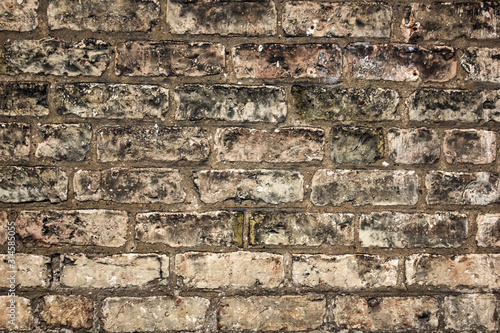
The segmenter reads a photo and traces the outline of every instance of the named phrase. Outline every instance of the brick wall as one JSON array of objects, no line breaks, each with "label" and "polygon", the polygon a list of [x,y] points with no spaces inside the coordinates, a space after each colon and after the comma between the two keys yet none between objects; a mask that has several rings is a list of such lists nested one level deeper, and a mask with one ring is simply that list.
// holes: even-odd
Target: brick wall
[{"label": "brick wall", "polygon": [[[428,332],[500,331],[500,185],[497,141],[500,117],[500,4],[496,2],[415,3],[405,0],[332,2],[283,0],[228,1],[214,0],[0,0],[0,307],[16,304],[15,326],[8,322],[8,311],[0,311],[0,330],[45,332],[282,331],[333,332],[409,331]],[[16,245],[16,298],[9,297],[9,249]],[[10,242],[8,231],[15,222],[17,242]]]}]

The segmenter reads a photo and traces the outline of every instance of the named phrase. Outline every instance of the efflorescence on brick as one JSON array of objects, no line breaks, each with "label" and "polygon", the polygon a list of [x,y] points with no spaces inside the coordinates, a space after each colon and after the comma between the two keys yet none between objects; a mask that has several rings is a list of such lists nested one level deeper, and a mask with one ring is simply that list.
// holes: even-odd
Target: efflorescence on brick
[{"label": "efflorescence on brick", "polygon": [[500,4],[494,1],[226,0],[4,0],[0,4],[0,332],[346,332],[500,332],[500,173],[497,144],[500,127]]}]

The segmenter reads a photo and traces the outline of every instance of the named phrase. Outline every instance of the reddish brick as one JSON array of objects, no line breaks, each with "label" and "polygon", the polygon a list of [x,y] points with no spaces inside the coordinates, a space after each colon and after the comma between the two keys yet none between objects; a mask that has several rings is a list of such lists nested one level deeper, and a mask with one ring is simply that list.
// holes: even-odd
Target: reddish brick
[{"label": "reddish brick", "polygon": [[92,327],[93,317],[93,303],[91,299],[80,295],[71,295],[67,296],[61,295],[48,295],[43,298],[44,301],[42,309],[40,313],[40,319],[45,322],[51,327],[64,326],[70,327],[76,329],[84,328],[88,329]]},{"label": "reddish brick", "polygon": [[12,161],[29,160],[29,155],[31,143],[31,133],[29,124],[19,123],[0,123],[0,161]]},{"label": "reddish brick", "polygon": [[478,229],[476,237],[477,242],[479,246],[484,247],[500,247],[500,214],[485,214],[483,215],[479,215],[477,219],[477,225]]},{"label": "reddish brick", "polygon": [[38,0],[25,0],[21,1],[15,0],[7,0],[2,2],[0,9],[0,31],[17,31],[21,32],[32,31],[36,29],[38,25],[38,17],[37,15],[39,4]]},{"label": "reddish brick", "polygon": [[10,226],[9,224],[8,215],[6,211],[0,211],[0,245],[1,245],[5,244],[8,240],[8,235],[9,227],[12,228],[11,224]]},{"label": "reddish brick", "polygon": [[445,135],[443,148],[444,154],[448,163],[462,163],[485,164],[492,163],[496,158],[496,152],[497,148],[496,143],[496,133],[492,131],[470,129],[468,130],[462,130],[456,129],[445,131]]}]

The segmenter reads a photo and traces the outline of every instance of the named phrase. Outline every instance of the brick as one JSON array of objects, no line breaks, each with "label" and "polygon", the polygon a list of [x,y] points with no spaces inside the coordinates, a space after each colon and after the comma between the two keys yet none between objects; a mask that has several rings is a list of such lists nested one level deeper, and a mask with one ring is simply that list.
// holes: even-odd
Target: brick
[{"label": "brick", "polygon": [[300,119],[310,121],[318,120],[341,121],[355,121],[368,122],[394,120],[398,120],[397,108],[399,101],[399,94],[394,90],[376,88],[358,89],[317,86],[295,86],[291,88],[292,103]]},{"label": "brick", "polygon": [[459,38],[484,39],[498,38],[500,36],[497,32],[498,26],[497,22],[500,18],[500,7],[498,3],[490,2],[464,3],[440,3],[437,2],[428,4],[420,4],[414,3],[403,8],[402,13],[404,16],[401,24],[401,28],[404,36],[409,40],[451,40]]},{"label": "brick", "polygon": [[495,132],[491,131],[470,129],[466,130],[460,130],[456,129],[445,131],[445,135],[443,147],[444,154],[446,158],[447,163],[462,163],[485,164],[492,163],[496,158],[496,152],[497,148],[496,143],[496,136]]},{"label": "brick", "polygon": [[28,240],[32,239],[38,244],[43,246],[60,245],[93,246],[118,247],[122,246],[126,243],[128,217],[126,212],[108,210],[90,209],[88,210],[78,210],[22,211],[19,215],[16,221],[17,234],[21,239]]},{"label": "brick", "polygon": [[476,172],[472,173],[466,172],[454,172],[432,171],[427,174],[426,179],[427,196],[426,198],[427,204],[444,204],[467,205],[486,205],[498,202],[500,201],[500,181],[497,174],[488,172]]},{"label": "brick", "polygon": [[199,213],[173,213],[151,212],[137,214],[135,231],[137,241],[153,244],[165,244],[172,247],[215,246],[243,246],[243,223],[244,217],[243,213],[238,212],[216,211],[217,212]]},{"label": "brick", "polygon": [[335,37],[369,37],[390,38],[390,23],[392,19],[392,11],[391,7],[380,2],[372,3],[335,3],[323,2],[319,3],[310,1],[290,2],[285,2],[283,17],[283,28],[286,35],[292,36]]},{"label": "brick", "polygon": [[291,79],[314,78],[320,78],[332,83],[338,81],[342,73],[342,50],[335,44],[297,44],[293,45],[289,44],[243,44],[234,47],[232,51],[233,55],[233,70],[236,78],[243,78],[266,79],[275,78],[282,79],[287,78]]},{"label": "brick", "polygon": [[410,120],[432,122],[443,122],[447,121],[472,123],[476,123],[482,121],[491,121],[500,122],[500,90],[485,91],[473,90],[449,90],[427,89],[420,89],[415,92],[407,99],[406,104],[409,111],[409,116]]},{"label": "brick", "polygon": [[312,181],[312,187],[311,200],[314,205],[322,206],[331,205],[336,206],[345,203],[349,203],[355,206],[366,205],[415,205],[418,200],[418,178],[415,171],[395,170],[330,170],[320,169],[314,175]]},{"label": "brick", "polygon": [[257,202],[261,201],[270,204],[274,204],[303,201],[303,175],[297,171],[274,170],[232,170],[206,170],[195,172],[193,178],[200,195],[201,200],[205,203],[211,204],[228,200],[233,200],[237,201],[250,200]]},{"label": "brick", "polygon": [[10,83],[5,82],[0,84],[0,115],[5,116],[45,116],[49,114],[47,99],[48,93],[48,85],[45,83]]},{"label": "brick", "polygon": [[304,255],[292,255],[292,272],[293,282],[300,287],[314,287],[331,288],[343,290],[360,290],[377,288],[396,287],[398,272],[398,258],[383,258],[379,256],[359,255]]},{"label": "brick", "polygon": [[429,297],[362,297],[355,295],[335,296],[333,312],[335,316],[335,322],[339,325],[352,329],[365,329],[370,331],[381,330],[428,330],[437,329],[438,325],[438,315],[439,307],[438,302],[435,298]]},{"label": "brick", "polygon": [[289,245],[318,246],[322,245],[343,246],[348,246],[353,245],[354,239],[354,215],[342,213],[305,213],[278,211],[269,212],[263,211],[256,211],[251,213],[249,220],[250,228],[250,245]]},{"label": "brick", "polygon": [[195,1],[187,0],[170,0],[168,3],[168,21],[171,33],[176,34],[207,34],[257,36],[275,35],[277,31],[276,22],[277,18],[275,5],[271,0],[256,1],[241,1],[235,2],[200,0]]},{"label": "brick", "polygon": [[375,212],[370,214],[361,214],[360,221],[359,237],[362,247],[406,248],[429,247],[458,247],[463,245],[467,238],[467,215],[451,212],[437,212],[433,214],[419,213]]},{"label": "brick", "polygon": [[477,219],[477,225],[478,229],[476,237],[477,242],[478,246],[485,247],[500,247],[500,214],[485,214],[483,215],[479,215]]},{"label": "brick", "polygon": [[148,117],[156,119],[164,119],[169,107],[169,90],[161,86],[149,85],[113,84],[91,83],[75,83],[75,84],[56,85],[54,98],[58,114],[63,115],[75,115],[82,118],[141,119]]},{"label": "brick", "polygon": [[66,161],[77,162],[85,160],[90,148],[92,137],[92,130],[91,125],[83,124],[49,124],[38,127],[38,132],[41,138],[39,142],[36,146],[35,156],[38,158],[46,158],[61,161],[61,160]]},{"label": "brick", "polygon": [[466,80],[488,82],[500,83],[500,49],[496,48],[481,48],[473,47],[465,50],[461,58],[461,64],[466,73]]},{"label": "brick", "polygon": [[159,22],[160,8],[159,1],[155,0],[147,0],[139,2],[129,0],[109,1],[90,0],[84,3],[73,0],[49,0],[47,12],[49,28],[52,30],[67,29],[79,31],[83,30],[113,32],[133,32],[138,31],[145,32],[150,30]]},{"label": "brick", "polygon": [[116,67],[115,71],[116,75],[125,76],[194,76],[196,77],[222,74],[225,64],[225,52],[224,48],[221,44],[201,43],[190,43],[163,41],[158,42],[138,41],[127,41],[129,42],[119,43],[116,47]]},{"label": "brick", "polygon": [[21,123],[0,123],[0,161],[25,161],[29,160],[29,156],[31,141],[31,133],[29,124]]},{"label": "brick", "polygon": [[436,130],[425,128],[412,128],[408,129],[394,128],[390,128],[387,134],[389,158],[398,164],[430,164],[435,163],[439,160],[440,154],[440,141],[439,136]]},{"label": "brick", "polygon": [[[29,299],[22,297],[0,296],[0,308],[7,309],[0,313],[0,329],[13,330],[11,329],[24,331],[33,329],[34,325],[34,320],[31,306],[31,302]],[[15,311],[8,308],[12,305],[11,300],[15,301]],[[14,320],[14,326],[8,321]]]},{"label": "brick", "polygon": [[0,168],[0,202],[9,203],[13,203],[45,201],[49,201],[53,203],[59,202],[67,200],[68,180],[66,173],[59,168],[45,167],[25,167],[5,166]]},{"label": "brick", "polygon": [[367,80],[408,81],[437,82],[445,82],[450,80],[456,76],[457,70],[457,60],[454,49],[443,46],[437,46],[427,49],[416,45],[406,44],[381,44],[356,43],[346,46],[346,59],[348,70],[348,74],[351,78]]},{"label": "brick", "polygon": [[39,3],[37,0],[25,0],[21,1],[6,0],[8,1],[3,1],[0,10],[0,30],[5,31],[14,31],[23,32],[32,31],[36,29],[38,25],[38,21],[37,14]]},{"label": "brick", "polygon": [[75,198],[79,201],[96,201],[103,200],[121,203],[162,203],[166,204],[179,203],[184,201],[186,195],[180,183],[181,179],[180,171],[175,169],[155,168],[114,168],[100,171],[92,171],[80,170],[75,173],[74,182]]},{"label": "brick", "polygon": [[0,245],[6,244],[8,240],[8,232],[9,226],[12,228],[9,224],[8,215],[6,211],[0,211]]},{"label": "brick", "polygon": [[99,129],[96,134],[97,138],[97,158],[99,162],[134,161],[178,161],[182,160],[191,161],[202,161],[207,159],[210,151],[208,136],[207,132],[199,127],[170,127],[160,126],[156,125],[140,126],[135,125],[127,126],[109,126]]},{"label": "brick", "polygon": [[416,254],[408,257],[406,261],[406,282],[408,286],[425,286],[428,288],[439,288],[449,290],[494,290],[500,288],[500,276],[497,274],[500,266],[500,255],[496,254],[472,254],[448,256],[444,255]]},{"label": "brick", "polygon": [[268,289],[278,287],[282,285],[284,281],[284,259],[282,255],[263,253],[242,252],[220,253],[186,252],[188,253],[177,254],[175,258],[175,270],[177,277],[177,282],[178,286],[188,288],[212,289],[223,288],[239,289],[262,288]]},{"label": "brick", "polygon": [[208,119],[236,122],[283,122],[287,114],[287,106],[284,88],[268,86],[257,87],[210,85],[187,85],[178,87],[175,92],[175,99],[177,106],[175,116],[176,120],[210,120]]},{"label": "brick", "polygon": [[283,296],[251,296],[246,298],[241,296],[237,296],[222,298],[218,311],[218,327],[223,330],[234,331],[252,330],[253,331],[302,331],[314,329],[322,325],[326,310],[326,301],[323,295],[308,295],[300,296],[287,295]]},{"label": "brick", "polygon": [[214,145],[218,161],[270,162],[275,163],[319,161],[323,160],[324,133],[323,129],[299,127],[275,129],[272,131],[241,127],[217,128]]},{"label": "brick", "polygon": [[61,272],[60,281],[63,286],[79,288],[107,288],[126,287],[155,285],[159,283],[165,283],[164,278],[168,278],[169,268],[169,259],[167,255],[144,254],[121,254],[103,257],[88,257],[83,254],[66,254],[61,256]]},{"label": "brick", "polygon": [[12,41],[5,46],[5,50],[4,59],[6,63],[6,72],[11,75],[22,74],[36,74],[66,76],[101,76],[107,68],[109,64],[109,59],[110,47],[108,43],[98,40],[90,39],[79,41],[62,41],[55,39],[49,38],[40,40],[16,40]]},{"label": "brick", "polygon": [[102,312],[103,328],[109,332],[157,331],[173,330],[180,331],[190,331],[199,330],[205,327],[205,320],[210,301],[204,298],[194,297],[163,296],[165,297],[111,297],[104,300]]},{"label": "brick", "polygon": [[444,298],[443,306],[444,310],[445,326],[448,329],[461,330],[474,330],[479,329],[493,332],[498,327],[496,309],[499,303],[495,295],[491,294],[466,294],[468,295],[448,296]]},{"label": "brick", "polygon": [[373,163],[383,158],[384,154],[384,137],[382,128],[360,127],[351,127],[343,126],[341,127],[336,127],[332,129],[332,150],[331,157],[334,163]]},{"label": "brick", "polygon": [[[8,280],[13,274],[9,272],[18,270],[15,276],[15,284],[19,287],[23,288],[28,287],[41,287],[45,288],[50,286],[50,277],[51,279],[50,265],[51,261],[49,257],[44,256],[18,253],[16,253],[14,259],[7,254],[0,254],[0,287],[11,288],[13,280]],[[13,267],[10,265],[14,265],[14,270]]]},{"label": "brick", "polygon": [[93,315],[93,303],[91,299],[80,295],[48,295],[43,298],[43,305],[42,310],[40,313],[40,319],[51,327],[64,326],[70,327],[76,329],[80,329],[84,328],[88,329],[92,327]]}]

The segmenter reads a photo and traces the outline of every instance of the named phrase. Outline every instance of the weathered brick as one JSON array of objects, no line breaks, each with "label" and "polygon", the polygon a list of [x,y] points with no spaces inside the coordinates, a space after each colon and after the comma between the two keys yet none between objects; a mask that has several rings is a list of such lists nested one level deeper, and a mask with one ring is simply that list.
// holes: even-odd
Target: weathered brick
[{"label": "weathered brick", "polygon": [[237,78],[254,78],[258,79],[279,78],[292,78],[296,79],[307,78],[320,78],[328,82],[335,82],[339,80],[342,73],[342,50],[335,44],[297,44],[293,45],[289,44],[242,44],[233,48],[233,70]]},{"label": "weathered brick", "polygon": [[485,164],[492,163],[496,158],[496,133],[492,131],[470,129],[464,130],[455,129],[445,131],[445,135],[443,147],[444,154],[448,163],[462,163]]},{"label": "weathered brick", "polygon": [[242,331],[246,330],[259,331],[304,331],[314,329],[322,325],[326,310],[326,301],[323,295],[311,295],[297,296],[287,295],[285,296],[251,296],[246,298],[241,296],[228,297],[221,299],[218,311],[218,327],[223,330],[234,331]]},{"label": "weathered brick", "polygon": [[439,160],[440,152],[440,141],[439,136],[436,130],[425,128],[412,128],[408,129],[394,128],[390,128],[387,134],[389,157],[390,159],[399,164],[431,164],[436,162]]},{"label": "weathered brick", "polygon": [[[29,299],[22,297],[0,296],[0,308],[5,310],[0,311],[0,329],[13,330],[19,330],[23,331],[32,329],[34,325],[34,320],[32,312],[31,303]],[[12,305],[11,300],[14,300],[15,308],[8,308]],[[14,325],[8,322],[14,320]]]},{"label": "weathered brick", "polygon": [[201,76],[221,74],[225,65],[225,52],[224,48],[221,44],[201,43],[190,43],[163,41],[159,42],[139,41],[128,41],[130,42],[119,43],[116,48],[116,75],[135,76]]},{"label": "weathered brick", "polygon": [[48,85],[45,83],[17,83],[5,82],[0,84],[0,115],[5,116],[45,116],[49,114],[47,99],[48,93]]},{"label": "weathered brick", "polygon": [[103,0],[88,0],[83,3],[73,0],[49,0],[47,12],[49,28],[52,30],[62,29],[83,30],[113,32],[120,32],[149,31],[159,22],[160,6],[158,0],[146,0],[138,2],[131,0]]},{"label": "weathered brick", "polygon": [[154,285],[158,283],[165,283],[164,279],[168,277],[169,269],[169,259],[167,255],[144,254],[121,254],[103,257],[94,257],[90,258],[83,254],[66,254],[61,256],[61,273],[60,280],[62,285],[70,287],[87,288],[104,288],[125,287]]},{"label": "weathered brick", "polygon": [[397,272],[399,259],[395,258],[383,258],[379,256],[359,255],[304,255],[293,255],[292,260],[293,264],[292,269],[293,282],[298,286],[332,288],[343,290],[359,290],[376,288],[393,287],[397,285]]},{"label": "weathered brick", "polygon": [[467,215],[451,212],[438,212],[434,214],[418,213],[379,212],[368,214],[361,214],[360,221],[359,239],[363,247],[407,248],[424,247],[458,247],[464,244],[467,238]]},{"label": "weathered brick", "polygon": [[370,3],[337,3],[304,1],[296,2],[294,1],[285,3],[283,17],[283,28],[286,35],[293,36],[336,37],[370,37],[389,38],[390,34],[392,14],[392,10],[390,6],[380,2]]},{"label": "weathered brick", "polygon": [[84,118],[100,118],[121,119],[125,118],[136,119],[141,119],[147,117],[163,119],[168,110],[169,102],[168,103],[169,91],[161,86],[149,85],[113,84],[89,83],[76,83],[74,84],[56,85],[54,98],[58,113],[62,115],[75,115]]},{"label": "weathered brick", "polygon": [[466,76],[466,80],[500,83],[500,49],[496,48],[481,48],[473,47],[465,50],[461,58],[461,64],[467,74]]},{"label": "weathered brick", "polygon": [[178,87],[175,92],[175,99],[177,106],[175,117],[178,120],[199,120],[208,119],[241,122],[281,122],[285,120],[287,113],[287,109],[285,92],[283,88],[269,86],[257,87],[232,86],[212,85],[187,85]]},{"label": "weathered brick", "polygon": [[190,288],[212,289],[223,288],[245,289],[258,287],[261,288],[275,288],[281,286],[284,280],[284,259],[282,255],[252,252],[211,253],[193,252],[187,252],[189,253],[177,254],[175,258],[175,269],[177,277],[177,282],[179,286]]},{"label": "weathered brick", "polygon": [[109,59],[110,47],[108,43],[98,40],[90,39],[76,42],[72,41],[62,41],[50,38],[39,40],[15,40],[8,43],[5,47],[5,52],[4,57],[6,65],[6,72],[11,75],[22,74],[37,74],[67,76],[101,76],[109,64]]},{"label": "weathered brick", "polygon": [[452,329],[461,331],[466,330],[476,330],[495,331],[498,325],[496,309],[499,303],[495,295],[491,294],[466,294],[468,295],[449,296],[445,297],[443,305],[444,310],[445,326],[448,329]]},{"label": "weathered brick", "polygon": [[477,225],[478,229],[476,237],[477,242],[479,246],[484,247],[500,247],[500,214],[486,214],[484,215],[479,215],[477,219]]},{"label": "weathered brick", "polygon": [[105,330],[109,332],[159,331],[193,331],[202,329],[205,326],[206,314],[211,301],[204,298],[194,297],[163,296],[165,297],[117,297],[105,298],[102,311],[102,318]]},{"label": "weathered brick", "polygon": [[474,123],[482,121],[490,121],[500,122],[500,90],[485,91],[473,90],[449,90],[427,89],[420,89],[413,93],[406,101],[406,105],[409,110],[409,116],[410,120],[418,121],[437,122],[447,121],[460,122],[470,122]]},{"label": "weathered brick", "polygon": [[395,170],[330,170],[320,169],[314,175],[312,181],[312,188],[311,199],[312,203],[319,206],[332,205],[336,206],[345,203],[349,203],[356,206],[363,205],[416,205],[418,198],[418,178],[415,171]]},{"label": "weathered brick", "polygon": [[242,246],[243,220],[244,218],[243,213],[238,212],[216,211],[218,212],[198,213],[169,213],[153,212],[136,214],[136,239],[139,241],[152,244],[162,243],[172,247],[187,246],[231,246],[235,245]]},{"label": "weathered brick", "polygon": [[21,32],[32,31],[36,29],[38,25],[38,18],[37,14],[39,3],[37,0],[27,0],[19,1],[7,0],[2,2],[0,9],[0,30],[9,31],[17,31]]},{"label": "weathered brick", "polygon": [[67,200],[68,180],[66,173],[59,168],[45,167],[25,167],[5,166],[0,168],[0,202],[11,203],[16,203],[38,201],[49,201],[53,203]]},{"label": "weathered brick", "polygon": [[96,201],[103,200],[124,203],[162,203],[166,204],[179,203],[184,201],[186,195],[180,183],[181,179],[180,171],[175,169],[155,168],[139,168],[135,169],[127,168],[113,168],[108,170],[98,171],[92,171],[80,170],[76,172],[73,182],[75,193],[75,198],[79,201]]},{"label": "weathered brick", "polygon": [[202,170],[194,173],[194,181],[200,194],[201,200],[205,203],[216,203],[231,199],[236,201],[251,200],[255,202],[262,201],[269,204],[275,204],[302,201],[303,197],[303,175],[297,171],[274,170]]},{"label": "weathered brick", "polygon": [[427,204],[445,204],[468,205],[487,205],[493,203],[500,202],[500,181],[497,174],[488,172],[474,172],[476,173],[456,172],[432,171],[427,174],[426,178],[427,198],[426,197]]},{"label": "weathered brick", "polygon": [[401,26],[403,34],[408,40],[452,40],[458,38],[488,39],[500,37],[496,30],[500,28],[498,21],[500,18],[500,7],[498,3],[490,2],[462,3],[443,3],[436,2],[428,4],[420,4],[414,3],[403,8],[402,13],[404,15]]},{"label": "weathered brick", "polygon": [[291,90],[292,99],[292,103],[300,119],[311,121],[318,120],[345,121],[358,121],[367,122],[393,120],[398,120],[397,108],[399,101],[399,94],[394,90],[375,88],[360,89],[314,86],[293,86]]},{"label": "weathered brick", "polygon": [[332,152],[331,157],[334,163],[373,163],[383,158],[384,152],[384,138],[382,128],[358,127],[351,127],[344,126],[340,127],[332,128]]},{"label": "weathered brick", "polygon": [[472,289],[489,290],[495,290],[500,288],[500,277],[497,272],[500,268],[500,254],[474,254],[447,256],[443,255],[416,254],[408,257],[406,261],[406,282],[408,286],[413,286],[417,285],[429,287],[435,287],[452,290]]},{"label": "weathered brick", "polygon": [[230,2],[224,1],[198,0],[194,1],[188,0],[170,0],[168,3],[168,21],[171,33],[176,34],[208,34],[231,35],[257,36],[262,35],[273,35],[277,33],[276,22],[276,9],[274,4],[271,0]]},{"label": "weathered brick", "polygon": [[14,161],[29,160],[29,155],[31,140],[30,141],[31,136],[30,125],[22,123],[0,123],[0,161]]},{"label": "weathered brick", "polygon": [[123,211],[101,210],[72,210],[58,211],[53,210],[49,211],[22,211],[19,215],[16,221],[17,235],[23,239],[32,239],[43,246],[60,245],[95,246],[118,247],[123,246],[126,242],[128,218],[127,213]]},{"label": "weathered brick", "polygon": [[86,124],[48,124],[38,127],[38,131],[41,139],[37,145],[35,155],[38,158],[47,158],[61,161],[60,160],[76,162],[85,160],[86,156],[89,151],[92,138],[92,129],[90,125]]},{"label": "weathered brick", "polygon": [[11,283],[14,280],[8,280],[13,274],[9,272],[18,270],[15,276],[15,284],[20,287],[50,287],[50,277],[51,275],[49,267],[51,261],[49,257],[28,254],[16,253],[14,259],[7,254],[0,254],[0,287],[11,287]]},{"label": "weathered brick", "polygon": [[272,131],[255,129],[240,127],[234,128],[221,128],[217,130],[215,138],[215,150],[219,161],[269,162],[274,163],[320,161],[323,159],[324,133],[323,129],[299,127],[287,128],[280,128]]},{"label": "weathered brick", "polygon": [[438,328],[438,315],[439,307],[438,302],[435,298],[429,297],[362,297],[355,295],[347,295],[345,296],[337,296],[334,301],[334,307],[333,311],[337,325],[341,325],[351,329],[360,329],[372,331],[379,330],[393,331],[406,330],[433,330]]},{"label": "weathered brick", "polygon": [[302,245],[307,246],[334,245],[346,246],[353,245],[354,237],[354,215],[342,213],[303,213],[279,211],[277,212],[258,211],[252,212],[249,220],[250,228],[250,245]]},{"label": "weathered brick", "polygon": [[8,235],[9,227],[13,228],[9,224],[8,215],[6,211],[0,211],[0,245],[7,243],[8,239]]},{"label": "weathered brick", "polygon": [[76,329],[80,329],[84,328],[88,329],[92,327],[93,315],[93,303],[91,299],[80,295],[48,295],[43,298],[42,310],[40,313],[40,319],[51,327],[64,326],[70,327]]},{"label": "weathered brick", "polygon": [[401,81],[443,82],[448,81],[455,77],[457,72],[457,61],[454,49],[443,46],[436,46],[430,49],[426,49],[417,45],[405,44],[380,44],[357,43],[346,46],[346,58],[348,69],[348,73],[353,79],[376,80]]}]

